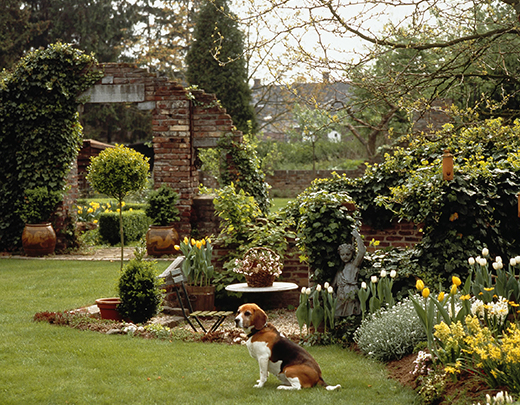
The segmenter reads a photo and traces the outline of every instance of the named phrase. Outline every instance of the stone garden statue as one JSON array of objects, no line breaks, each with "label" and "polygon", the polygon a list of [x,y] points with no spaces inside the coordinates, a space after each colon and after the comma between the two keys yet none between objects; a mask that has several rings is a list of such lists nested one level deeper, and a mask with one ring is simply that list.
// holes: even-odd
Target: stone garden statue
[{"label": "stone garden statue", "polygon": [[[343,317],[361,313],[357,294],[357,280],[359,269],[364,257],[366,250],[361,236],[357,230],[353,230],[352,235],[355,240],[355,244],[343,244],[338,247],[338,252],[342,260],[345,264],[343,268],[336,273],[333,284],[336,290],[337,301],[335,317]],[[357,244],[357,253],[356,251]]]}]

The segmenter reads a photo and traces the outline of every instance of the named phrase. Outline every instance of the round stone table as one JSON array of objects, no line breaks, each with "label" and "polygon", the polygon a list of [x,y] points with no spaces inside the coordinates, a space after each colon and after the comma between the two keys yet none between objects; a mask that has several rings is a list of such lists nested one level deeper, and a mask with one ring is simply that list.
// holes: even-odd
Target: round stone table
[{"label": "round stone table", "polygon": [[232,284],[225,287],[227,291],[243,293],[258,293],[281,292],[288,291],[298,289],[298,285],[294,283],[288,282],[274,282],[272,286],[268,287],[248,287],[247,283]]}]

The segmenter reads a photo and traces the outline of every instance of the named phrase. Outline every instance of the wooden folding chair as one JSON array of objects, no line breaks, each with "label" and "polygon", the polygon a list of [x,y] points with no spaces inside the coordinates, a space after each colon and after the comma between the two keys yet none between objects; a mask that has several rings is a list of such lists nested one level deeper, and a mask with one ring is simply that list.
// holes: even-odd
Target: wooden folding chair
[{"label": "wooden folding chair", "polygon": [[[182,264],[185,258],[184,256],[178,256],[159,277],[164,279],[164,286],[172,286],[175,291],[178,301],[185,319],[195,332],[199,332],[191,320],[194,319],[200,327],[206,334],[212,332],[216,331],[223,322],[232,312],[230,311],[193,311],[190,298],[187,292],[185,285],[186,280],[182,270]],[[215,322],[208,331],[205,328],[198,316],[216,318]],[[187,308],[185,307],[183,297],[187,304]]]}]

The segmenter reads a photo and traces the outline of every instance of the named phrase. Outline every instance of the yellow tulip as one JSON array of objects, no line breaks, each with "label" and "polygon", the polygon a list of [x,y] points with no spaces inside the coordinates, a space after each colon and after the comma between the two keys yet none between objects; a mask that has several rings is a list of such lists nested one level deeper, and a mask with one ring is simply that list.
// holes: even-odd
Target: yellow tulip
[{"label": "yellow tulip", "polygon": [[451,288],[450,293],[451,295],[455,295],[457,292],[457,285],[453,284]]},{"label": "yellow tulip", "polygon": [[174,249],[178,251],[180,250],[180,246],[178,245],[174,245]]},{"label": "yellow tulip", "polygon": [[457,276],[453,276],[452,279],[452,283],[457,286],[457,287],[461,285],[461,280]]},{"label": "yellow tulip", "polygon": [[196,241],[196,247],[199,249],[201,249],[202,245],[202,242],[200,241]]},{"label": "yellow tulip", "polygon": [[193,246],[197,245],[196,244],[196,241],[193,237],[191,240],[192,247]]},{"label": "yellow tulip", "polygon": [[204,245],[206,245],[206,240],[204,239],[201,240],[202,245],[206,246]]},{"label": "yellow tulip", "polygon": [[189,241],[187,237],[184,238],[184,243],[187,244],[189,243]]},{"label": "yellow tulip", "polygon": [[422,295],[424,298],[428,298],[429,294],[430,296],[430,292],[429,287],[428,289],[427,287],[422,290]]},{"label": "yellow tulip", "polygon": [[442,302],[444,300],[445,294],[443,291],[441,291],[438,296],[438,298],[437,298],[439,302]]},{"label": "yellow tulip", "polygon": [[424,282],[422,280],[418,279],[416,283],[416,288],[418,291],[422,291],[425,287]]}]

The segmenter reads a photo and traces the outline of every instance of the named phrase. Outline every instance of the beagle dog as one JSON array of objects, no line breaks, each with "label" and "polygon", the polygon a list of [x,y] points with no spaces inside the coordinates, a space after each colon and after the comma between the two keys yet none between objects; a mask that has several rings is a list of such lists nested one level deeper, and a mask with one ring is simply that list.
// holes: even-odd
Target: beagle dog
[{"label": "beagle dog", "polygon": [[326,384],[322,378],[320,366],[309,353],[297,344],[281,335],[271,323],[267,323],[267,315],[257,304],[245,304],[239,307],[235,320],[236,326],[243,329],[249,338],[246,342],[250,355],[258,361],[260,372],[260,378],[254,387],[263,387],[267,379],[269,372],[273,374],[283,383],[278,389],[292,390],[320,385],[329,390],[339,389],[341,385],[331,386]]}]

